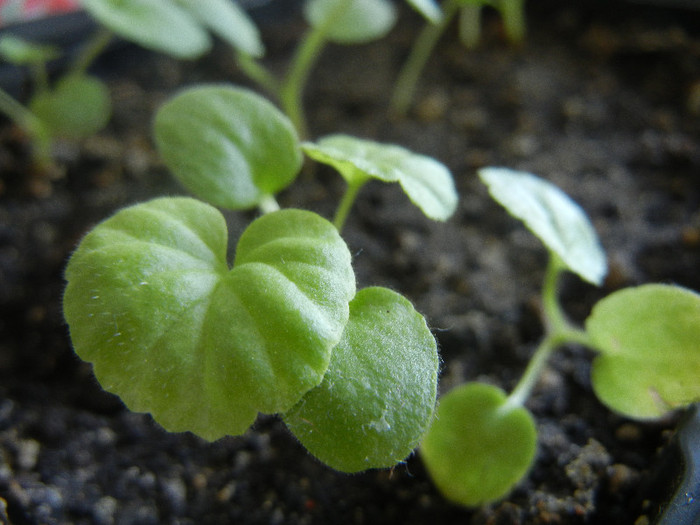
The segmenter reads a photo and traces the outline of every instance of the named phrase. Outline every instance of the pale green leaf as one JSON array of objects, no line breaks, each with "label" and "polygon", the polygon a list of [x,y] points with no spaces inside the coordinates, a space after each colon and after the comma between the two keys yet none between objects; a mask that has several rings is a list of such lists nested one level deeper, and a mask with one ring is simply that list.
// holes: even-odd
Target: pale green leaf
[{"label": "pale green leaf", "polygon": [[288,410],[309,390],[320,383],[346,323],[355,287],[348,249],[331,223],[313,213],[299,210],[276,211],[259,218],[248,227],[238,243],[235,266],[229,270],[226,260],[227,234],[224,218],[215,208],[190,198],[163,198],[126,208],[99,225],[83,239],[67,266],[64,312],[77,355],[93,364],[95,374],[104,388],[120,396],[130,409],[149,413],[169,431],[191,431],[209,440],[246,431],[258,412],[271,413]]},{"label": "pale green leaf", "polygon": [[438,364],[436,343],[422,316],[416,312],[410,302],[395,292],[384,288],[368,288],[359,291],[350,304],[350,317],[340,342],[333,352],[331,363],[322,383],[306,394],[299,404],[284,416],[287,425],[309,452],[334,469],[347,472],[394,466],[412,452],[430,423],[435,405]]},{"label": "pale green leaf", "polygon": [[618,291],[597,303],[586,323],[586,329],[600,355],[595,358],[592,371],[592,381],[597,396],[610,408],[629,417],[644,419],[658,418],[672,410],[700,400],[700,295],[690,290],[670,285],[650,284]]},{"label": "pale green leaf", "polygon": [[507,495],[529,470],[535,456],[537,434],[534,421],[530,413],[524,407],[508,405],[505,393],[497,387],[480,383],[469,383],[454,389],[440,399],[433,424],[425,436],[420,449],[421,456],[433,481],[446,498],[456,503],[467,506],[477,506],[497,500]]},{"label": "pale green leaf", "polygon": [[548,249],[557,254],[568,269],[592,284],[601,285],[607,271],[606,256],[600,244],[596,233],[586,214],[577,203],[556,186],[532,174],[499,167],[490,167],[479,170],[480,179],[488,186],[491,196],[508,210],[510,214],[519,219],[542,241]]},{"label": "pale green leaf", "polygon": [[156,114],[154,128],[156,144],[166,164],[181,183],[194,194],[212,204],[231,209],[244,209],[258,206],[263,200],[287,187],[299,173],[302,161],[302,155],[296,132],[288,119],[272,104],[260,96],[246,89],[215,85],[202,85],[184,90],[165,103]]},{"label": "pale green leaf", "polygon": [[108,123],[111,113],[111,100],[108,88],[102,81],[94,77],[80,74],[75,74],[61,78],[51,90],[41,92],[32,98],[29,104],[29,108],[32,112],[44,125],[51,136],[78,139],[88,137],[101,130]]},{"label": "pale green leaf", "polygon": [[434,220],[447,220],[456,209],[458,197],[450,171],[441,163],[430,157],[414,153],[400,146],[380,143],[344,135],[333,135],[322,138],[316,143],[305,143],[301,146],[309,156],[318,161],[333,166],[351,184],[360,184],[367,180],[374,178],[388,183],[398,182],[413,203],[419,207],[425,215]]},{"label": "pale green leaf", "polygon": [[195,58],[207,52],[211,46],[211,40],[206,31],[199,22],[172,0],[82,0],[81,3],[85,10],[99,22],[118,35],[149,49],[166,53],[178,58]]},{"label": "pale green leaf", "polygon": [[189,12],[204,25],[221,38],[230,44],[237,50],[254,57],[261,57],[264,53],[264,47],[258,30],[254,22],[245,11],[235,1],[229,0],[175,0],[178,5]]},{"label": "pale green leaf", "polygon": [[310,25],[324,30],[326,39],[339,44],[359,44],[376,40],[386,35],[393,27],[397,18],[396,7],[388,0],[307,0],[304,6],[304,15]]}]

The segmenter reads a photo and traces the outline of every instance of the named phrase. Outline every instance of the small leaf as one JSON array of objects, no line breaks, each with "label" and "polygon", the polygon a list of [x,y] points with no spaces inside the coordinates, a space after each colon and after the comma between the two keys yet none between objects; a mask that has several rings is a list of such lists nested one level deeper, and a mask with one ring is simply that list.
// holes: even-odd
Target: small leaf
[{"label": "small leaf", "polygon": [[304,6],[304,14],[306,19],[311,26],[324,28],[326,32],[325,36],[332,42],[340,44],[357,44],[364,43],[379,39],[388,33],[395,24],[397,16],[395,7],[389,0],[308,0]]},{"label": "small leaf", "polygon": [[8,62],[17,65],[27,65],[42,64],[59,57],[61,54],[60,50],[54,46],[35,44],[13,35],[5,35],[0,38],[0,56]]},{"label": "small leaf", "polygon": [[674,409],[700,400],[700,294],[676,286],[652,284],[618,291],[597,303],[586,323],[586,329],[600,354],[593,362],[592,380],[596,395],[610,408],[629,417],[641,419],[659,418]]},{"label": "small leaf", "polygon": [[258,30],[254,22],[248,15],[237,3],[230,0],[175,0],[179,6],[188,11],[203,24],[209,28],[216,34],[233,46],[237,50],[254,57],[261,57],[264,53],[264,47]]},{"label": "small leaf", "polygon": [[300,403],[284,416],[286,424],[308,450],[327,465],[344,472],[355,472],[372,468],[391,467],[405,458],[416,446],[430,423],[435,405],[438,363],[436,343],[422,316],[416,312],[410,302],[398,294],[385,288],[369,288],[359,291],[350,304],[350,317],[340,342],[333,352],[331,363],[322,383],[304,396]]},{"label": "small leaf", "polygon": [[597,285],[601,284],[607,272],[606,258],[597,236],[585,212],[558,187],[534,175],[505,168],[490,167],[479,170],[479,176],[488,187],[493,198],[507,209],[510,214],[519,219],[552,251],[560,257],[568,269],[590,283]]},{"label": "small leaf", "polygon": [[305,143],[301,146],[311,158],[334,167],[351,184],[360,184],[372,178],[388,183],[398,182],[414,204],[418,206],[427,217],[436,220],[447,220],[456,209],[458,199],[451,173],[443,164],[427,156],[416,154],[400,146],[384,144],[345,135],[333,135],[322,138],[316,143]]},{"label": "small leaf", "polygon": [[157,146],[166,164],[173,172],[176,178],[192,193],[212,204],[231,209],[243,209],[255,207],[265,198],[282,190],[294,180],[301,167],[302,155],[296,133],[290,121],[274,106],[259,95],[245,89],[212,85],[204,85],[184,90],[164,104],[156,114],[154,128]]},{"label": "small leaf", "polygon": [[166,53],[178,58],[193,59],[210,50],[211,40],[206,31],[188,12],[180,7],[172,0],[81,0],[82,7],[99,22],[120,36],[149,49]]},{"label": "small leaf", "polygon": [[106,85],[98,79],[90,76],[79,74],[75,74],[60,79],[52,90],[39,93],[30,100],[29,108],[41,121],[45,125],[51,136],[79,139],[91,136],[106,126],[111,114],[111,101],[109,91]]},{"label": "small leaf", "polygon": [[440,399],[433,424],[424,438],[420,452],[429,473],[436,485],[446,498],[456,503],[467,506],[478,506],[504,497],[526,474],[534,460],[537,435],[535,424],[531,414],[522,406],[508,406],[504,392],[497,387],[479,383],[469,383],[454,389]]},{"label": "small leaf", "polygon": [[148,412],[169,431],[191,431],[209,440],[246,431],[258,412],[272,413],[288,410],[309,390],[320,383],[330,361],[332,348],[338,343],[349,314],[349,302],[355,290],[349,251],[332,224],[314,213],[289,209],[268,214],[251,223],[239,240],[234,268],[229,270],[226,261],[227,234],[224,218],[215,208],[190,198],[163,198],[126,208],[99,225],[83,239],[67,266],[64,312],[77,355],[93,364],[95,374],[105,389],[118,394],[131,410]]},{"label": "small leaf", "polygon": [[438,23],[442,18],[442,12],[438,4],[433,0],[407,0],[408,3],[431,23]]}]

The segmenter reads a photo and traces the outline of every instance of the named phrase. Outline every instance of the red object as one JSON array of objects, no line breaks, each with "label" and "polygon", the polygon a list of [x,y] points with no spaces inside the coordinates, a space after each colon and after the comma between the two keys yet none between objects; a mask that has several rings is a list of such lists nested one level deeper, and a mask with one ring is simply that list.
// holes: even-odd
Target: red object
[{"label": "red object", "polygon": [[0,0],[0,26],[4,26],[70,12],[75,11],[79,8],[79,0]]}]

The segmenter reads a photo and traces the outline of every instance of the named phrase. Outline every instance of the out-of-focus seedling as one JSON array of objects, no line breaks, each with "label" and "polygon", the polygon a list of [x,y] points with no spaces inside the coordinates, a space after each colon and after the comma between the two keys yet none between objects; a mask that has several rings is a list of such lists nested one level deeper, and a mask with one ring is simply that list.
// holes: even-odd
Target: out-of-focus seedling
[{"label": "out-of-focus seedling", "polygon": [[0,37],[0,58],[15,65],[30,68],[33,84],[33,89],[26,106],[0,88],[0,110],[29,135],[33,142],[33,159],[38,170],[45,171],[53,165],[51,147],[56,138],[65,138],[77,140],[93,135],[107,124],[112,109],[108,89],[102,81],[85,73],[94,56],[108,43],[104,34],[98,33],[63,76],[51,84],[47,70],[47,64],[60,56],[61,51],[53,46],[34,44],[11,35]]},{"label": "out-of-focus seedling", "polygon": [[644,420],[659,418],[700,398],[700,294],[672,285],[648,284],[615,292],[596,304],[582,329],[575,326],[566,318],[557,296],[557,281],[564,271],[573,272],[588,282],[600,286],[606,273],[606,259],[593,228],[583,210],[557,187],[533,175],[501,168],[484,168],[479,174],[492,196],[542,240],[551,253],[542,292],[542,310],[545,334],[519,383],[509,395],[493,385],[471,383],[455,388],[441,399],[434,422],[421,445],[422,456],[433,481],[449,500],[468,506],[474,506],[502,498],[525,476],[536,456],[536,424],[525,404],[553,351],[565,344],[582,344],[597,352],[592,369],[592,384],[597,397],[611,409],[627,417]]},{"label": "out-of-focus seedling", "polygon": [[390,110],[395,115],[404,115],[408,111],[420,77],[439,40],[454,19],[458,17],[460,42],[468,49],[475,47],[479,42],[481,34],[481,10],[486,6],[496,9],[502,18],[505,36],[514,44],[524,41],[526,29],[524,13],[524,0],[446,0],[442,5],[441,17],[434,17],[428,20],[414,43],[410,52],[399,73],[392,96]]}]

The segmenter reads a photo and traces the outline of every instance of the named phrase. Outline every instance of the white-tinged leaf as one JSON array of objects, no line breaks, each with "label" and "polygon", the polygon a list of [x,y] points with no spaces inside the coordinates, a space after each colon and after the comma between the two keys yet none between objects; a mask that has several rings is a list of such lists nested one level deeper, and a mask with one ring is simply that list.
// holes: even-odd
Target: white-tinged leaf
[{"label": "white-tinged leaf", "polygon": [[559,256],[568,269],[592,284],[601,285],[607,272],[607,264],[606,257],[593,226],[583,209],[558,187],[551,183],[530,173],[499,167],[487,167],[479,170],[479,177],[488,186],[491,196],[504,207],[512,215],[520,220],[544,243],[547,248]]},{"label": "white-tinged leaf", "polygon": [[199,22],[172,0],[82,0],[81,4],[92,17],[118,35],[149,49],[166,53],[178,58],[193,59],[207,52],[211,46],[211,39]]},{"label": "white-tinged leaf", "polygon": [[445,221],[454,213],[458,201],[458,197],[450,171],[441,163],[430,157],[412,152],[400,146],[375,142],[346,135],[332,135],[320,139],[315,143],[305,143],[301,146],[309,156],[318,161],[335,167],[350,184],[361,183],[372,178],[389,183],[398,182],[414,204],[420,208],[430,219]]},{"label": "white-tinged leaf", "polygon": [[190,12],[196,18],[218,36],[232,45],[235,49],[253,57],[259,58],[264,55],[264,47],[257,27],[246,11],[239,6],[237,2],[230,0],[175,0],[182,8]]}]

